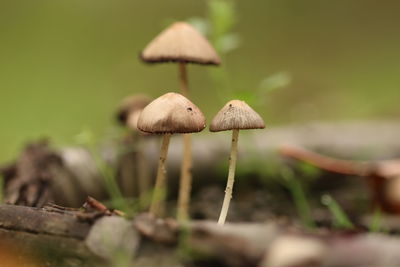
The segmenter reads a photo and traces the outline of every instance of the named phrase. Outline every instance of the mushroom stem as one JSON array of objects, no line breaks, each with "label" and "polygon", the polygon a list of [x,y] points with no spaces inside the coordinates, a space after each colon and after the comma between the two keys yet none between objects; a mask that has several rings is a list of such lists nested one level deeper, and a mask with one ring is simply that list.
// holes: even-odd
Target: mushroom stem
[{"label": "mushroom stem", "polygon": [[139,195],[139,199],[144,199],[149,190],[150,186],[149,183],[150,179],[149,170],[149,164],[148,159],[146,153],[144,153],[144,141],[141,135],[139,138],[137,156],[137,171]]},{"label": "mushroom stem", "polygon": [[189,93],[188,86],[188,81],[187,74],[186,63],[182,62],[180,62],[179,65],[179,76],[181,92],[185,97],[188,97]]},{"label": "mushroom stem", "polygon": [[232,192],[234,181],[235,171],[237,156],[237,146],[239,134],[239,130],[235,128],[232,132],[232,140],[230,156],[229,161],[229,171],[226,189],[225,191],[225,195],[220,215],[218,222],[219,225],[223,225],[225,222],[227,215],[231,198],[232,198]]},{"label": "mushroom stem", "polygon": [[[189,207],[190,197],[192,178],[191,170],[192,166],[192,159],[191,138],[191,134],[183,134],[183,157],[180,176],[180,184],[178,200],[177,215],[178,220],[186,220],[189,218],[188,211]],[[188,89],[188,84],[186,64],[187,63],[181,62],[179,64],[179,74],[181,91],[184,96],[188,97],[189,92]]]},{"label": "mushroom stem", "polygon": [[162,144],[160,154],[157,173],[156,182],[153,194],[152,202],[150,208],[150,213],[151,213],[157,216],[161,215],[163,207],[166,194],[166,170],[165,165],[167,158],[169,143],[171,135],[170,133],[163,134]]},{"label": "mushroom stem", "polygon": [[192,159],[191,134],[184,134],[183,136],[184,146],[182,166],[181,170],[180,183],[178,202],[177,217],[179,221],[186,221],[189,217],[188,211],[189,209],[190,196],[192,179],[191,171],[192,167],[192,162],[191,157]]},{"label": "mushroom stem", "polygon": [[[121,166],[119,171],[120,173],[120,179],[119,183],[121,190],[125,197],[133,197],[137,188],[135,186],[135,179],[131,179],[136,177],[135,173],[136,171],[136,163],[137,155],[135,150],[135,146],[136,140],[133,141],[133,142],[129,144],[131,147],[132,151],[127,152],[127,154],[122,157],[121,160]],[[134,134],[131,135],[135,138]]]}]

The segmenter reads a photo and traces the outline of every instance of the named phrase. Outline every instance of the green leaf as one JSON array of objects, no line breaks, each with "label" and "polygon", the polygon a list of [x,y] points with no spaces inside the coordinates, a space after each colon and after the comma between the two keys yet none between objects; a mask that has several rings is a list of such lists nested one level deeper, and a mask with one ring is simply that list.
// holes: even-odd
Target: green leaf
[{"label": "green leaf", "polygon": [[229,33],[231,34],[226,34],[220,37],[216,42],[216,47],[220,48],[218,50],[224,52],[222,53],[227,53],[232,51],[236,49],[240,46],[240,38],[238,34],[234,33]]},{"label": "green leaf", "polygon": [[306,162],[299,162],[297,165],[298,170],[301,172],[302,176],[308,178],[312,178],[310,179],[316,178],[321,174],[321,170],[315,166]]},{"label": "green leaf", "polygon": [[187,20],[187,22],[190,24],[200,32],[204,35],[209,35],[210,31],[210,24],[208,20],[204,18],[198,17],[192,17]]},{"label": "green leaf", "polygon": [[[209,0],[208,3],[209,17],[212,28],[212,39],[215,46],[220,38],[224,38],[222,37],[228,34],[236,23],[236,15],[234,2],[230,0]],[[215,48],[220,52],[219,47]]]},{"label": "green leaf", "polygon": [[244,90],[242,91],[237,91],[233,93],[233,98],[236,99],[240,100],[245,101],[248,105],[253,106],[256,104],[257,99],[255,93],[249,90],[245,91]]},{"label": "green leaf", "polygon": [[262,80],[259,85],[259,94],[264,95],[273,91],[279,89],[286,87],[291,83],[291,77],[289,73],[285,72],[278,72]]},{"label": "green leaf", "polygon": [[74,140],[76,144],[81,145],[91,145],[95,142],[95,138],[93,133],[90,129],[86,128],[84,128],[75,136]]}]

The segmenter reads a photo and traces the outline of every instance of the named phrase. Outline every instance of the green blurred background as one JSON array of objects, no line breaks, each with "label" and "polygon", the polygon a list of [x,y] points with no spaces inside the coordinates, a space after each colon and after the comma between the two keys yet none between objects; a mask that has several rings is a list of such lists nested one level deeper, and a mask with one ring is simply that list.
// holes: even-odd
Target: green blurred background
[{"label": "green blurred background", "polygon": [[[11,160],[26,141],[48,135],[57,146],[71,144],[81,129],[90,129],[98,136],[104,136],[114,127],[113,112],[122,98],[133,93],[145,92],[155,97],[165,92],[178,90],[177,69],[175,64],[144,65],[137,58],[142,48],[171,21],[209,16],[208,2],[200,0],[150,0],[144,1],[120,0],[0,0],[0,162]],[[256,108],[264,117],[268,125],[295,123],[317,120],[396,119],[400,117],[399,101],[400,97],[400,1],[347,0],[327,1],[268,0],[242,1],[234,1],[236,25],[231,29],[240,37],[240,46],[224,56],[225,87],[232,91],[227,95],[212,78],[216,67],[190,66],[189,70],[192,99],[205,113],[209,121],[231,94],[250,96],[268,76],[282,74],[291,81],[280,90],[269,92]]]}]

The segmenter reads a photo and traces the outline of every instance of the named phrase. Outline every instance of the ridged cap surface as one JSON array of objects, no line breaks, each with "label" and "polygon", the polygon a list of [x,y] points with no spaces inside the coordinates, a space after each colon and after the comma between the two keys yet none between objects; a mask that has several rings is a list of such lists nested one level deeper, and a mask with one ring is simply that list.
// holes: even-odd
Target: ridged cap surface
[{"label": "ridged cap surface", "polygon": [[216,115],[212,121],[210,127],[210,131],[213,132],[223,131],[237,129],[261,129],[265,128],[265,124],[263,120],[260,115],[256,112],[248,105],[244,101],[236,100],[232,100],[227,103]]},{"label": "ridged cap surface", "polygon": [[220,65],[220,59],[215,50],[204,36],[189,24],[185,22],[176,22],[162,32],[153,40],[146,47],[141,54],[141,57],[143,61],[151,63],[168,62],[187,62],[201,64],[207,64]]},{"label": "ridged cap surface", "polygon": [[138,122],[138,128],[142,131],[155,134],[172,133],[189,133],[202,131],[205,127],[205,117],[198,107],[185,97],[176,93],[167,93],[154,100],[142,110]]}]

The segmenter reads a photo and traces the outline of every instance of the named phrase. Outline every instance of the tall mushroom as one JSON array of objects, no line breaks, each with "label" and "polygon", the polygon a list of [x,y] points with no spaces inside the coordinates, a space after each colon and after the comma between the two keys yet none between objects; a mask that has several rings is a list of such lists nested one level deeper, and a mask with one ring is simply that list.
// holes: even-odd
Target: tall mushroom
[{"label": "tall mushroom", "polygon": [[144,199],[146,194],[149,190],[149,165],[147,157],[143,151],[144,139],[143,133],[138,130],[137,125],[138,119],[142,110],[151,102],[151,98],[149,96],[142,94],[137,94],[125,98],[118,109],[116,116],[118,121],[124,126],[129,129],[129,137],[127,143],[133,144],[134,150],[125,154],[121,162],[120,177],[121,185],[125,195],[131,197],[134,195],[135,187],[135,182],[132,176],[136,173],[137,191],[140,199]]},{"label": "tall mushroom", "polygon": [[[189,24],[185,22],[176,22],[162,32],[148,44],[141,54],[141,59],[147,63],[177,62],[179,65],[179,75],[181,92],[184,96],[189,97],[186,64],[191,63],[207,65],[220,65],[220,59],[216,52],[206,38]],[[181,170],[180,187],[178,201],[177,215],[178,219],[183,220],[188,219],[188,207],[189,207],[192,178],[191,170],[192,165],[191,139],[189,134],[184,134],[184,145],[183,158]]]},{"label": "tall mushroom", "polygon": [[225,195],[218,223],[219,224],[223,225],[225,222],[229,207],[230,201],[232,197],[232,192],[234,181],[235,170],[237,157],[237,147],[239,134],[239,130],[250,129],[261,129],[265,128],[265,123],[258,113],[255,111],[243,101],[237,100],[232,100],[227,103],[217,114],[212,121],[210,127],[210,131],[213,132],[232,130],[232,140],[229,164],[229,170],[227,184],[225,192]]},{"label": "tall mushroom", "polygon": [[153,197],[150,209],[150,212],[160,217],[165,196],[166,170],[165,165],[167,157],[169,142],[171,135],[175,133],[179,133],[183,134],[187,133],[200,132],[205,128],[205,117],[198,107],[185,97],[176,93],[167,93],[154,100],[144,108],[139,118],[138,124],[138,128],[142,131],[154,134],[163,134],[163,139],[160,154],[156,180]]}]

